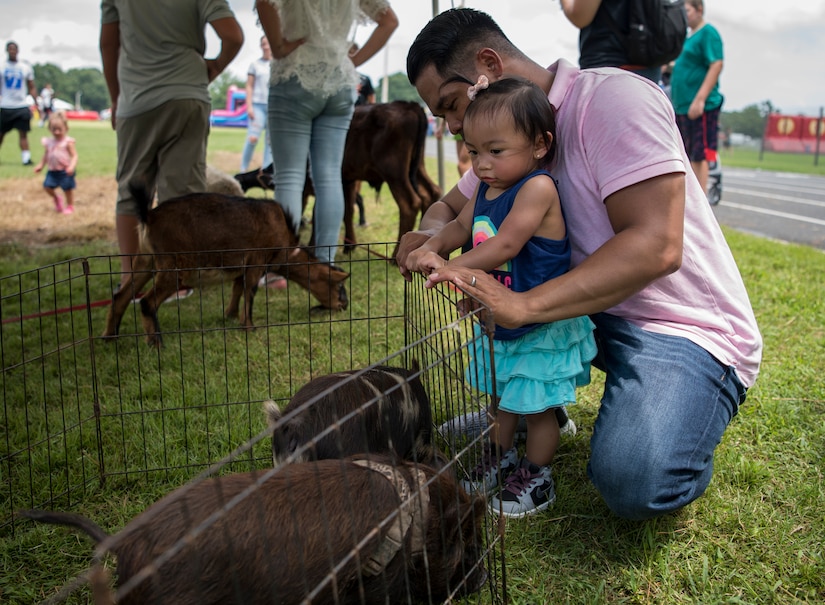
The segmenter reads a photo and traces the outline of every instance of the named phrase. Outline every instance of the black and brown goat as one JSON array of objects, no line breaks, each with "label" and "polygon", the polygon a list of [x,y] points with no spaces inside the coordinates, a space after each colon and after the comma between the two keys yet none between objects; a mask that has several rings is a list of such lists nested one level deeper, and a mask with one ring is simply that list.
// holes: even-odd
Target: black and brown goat
[{"label": "black and brown goat", "polygon": [[292,222],[278,203],[268,200],[230,196],[213,193],[193,193],[170,199],[150,210],[152,195],[141,181],[134,181],[129,188],[138,205],[140,224],[140,253],[132,259],[133,272],[114,296],[107,317],[104,338],[117,335],[123,314],[134,296],[154,277],[153,287],[140,300],[143,327],[150,345],[160,346],[161,341],[157,310],[161,303],[178,290],[179,284],[197,285],[202,269],[218,270],[226,276],[234,278],[231,299],[224,312],[227,317],[238,316],[240,298],[243,293],[244,304],[240,319],[242,326],[253,328],[252,307],[259,280],[269,268],[311,292],[325,308],[336,310],[346,309],[348,301],[344,282],[350,275],[318,260],[298,244],[298,234],[292,229]]},{"label": "black and brown goat", "polygon": [[[354,210],[360,181],[367,182],[377,193],[385,182],[399,208],[399,222],[398,239],[413,228],[419,212],[423,214],[441,195],[441,190],[430,178],[425,168],[426,140],[428,125],[427,118],[420,104],[410,101],[394,101],[389,103],[363,105],[355,108],[346,140],[342,166],[342,183],[345,201],[344,225],[345,229],[345,251],[350,251],[357,242],[354,226]],[[234,175],[244,191],[252,187],[274,189],[272,164],[262,169]],[[308,176],[304,190],[304,208],[312,189]]]},{"label": "black and brown goat", "polygon": [[30,510],[18,514],[42,522],[72,526],[86,532],[97,544],[93,574],[98,603],[112,601],[101,596],[101,558],[107,551],[117,555],[118,604],[164,605],[342,603],[382,604],[414,601],[442,602],[455,591],[476,592],[488,577],[481,560],[483,499],[469,497],[449,473],[438,473],[430,467],[408,463],[393,465],[389,459],[373,457],[368,460],[329,460],[292,464],[271,471],[233,474],[199,481],[181,488],[161,499],[111,537],[88,518],[76,514]]},{"label": "black and brown goat", "polygon": [[413,460],[440,467],[440,460],[431,440],[433,424],[429,398],[420,379],[418,364],[414,361],[411,369],[383,366],[334,373],[314,378],[299,389],[282,410],[272,401],[265,402],[265,411],[269,425],[273,428],[272,448],[274,466],[284,463],[292,455],[298,460],[337,458],[363,453],[391,454],[398,459]]}]

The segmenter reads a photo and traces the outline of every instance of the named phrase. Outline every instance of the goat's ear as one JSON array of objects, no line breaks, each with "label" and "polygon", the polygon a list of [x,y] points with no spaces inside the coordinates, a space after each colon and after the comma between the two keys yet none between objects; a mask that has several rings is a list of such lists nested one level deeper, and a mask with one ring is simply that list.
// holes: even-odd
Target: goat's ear
[{"label": "goat's ear", "polygon": [[296,247],[290,252],[289,256],[290,258],[294,258],[298,256],[301,252],[301,248],[300,247]]},{"label": "goat's ear", "polygon": [[333,281],[340,283],[347,279],[350,275],[350,274],[335,268],[330,267],[330,275]]}]

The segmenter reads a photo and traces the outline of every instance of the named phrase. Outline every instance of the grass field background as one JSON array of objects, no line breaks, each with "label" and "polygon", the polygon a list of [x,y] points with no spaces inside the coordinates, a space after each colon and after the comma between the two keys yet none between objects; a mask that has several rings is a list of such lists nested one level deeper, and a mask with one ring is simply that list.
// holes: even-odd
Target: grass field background
[{"label": "grass field background", "polygon": [[[815,249],[773,241],[724,229],[745,281],[765,342],[761,376],[723,438],[715,460],[715,475],[705,496],[678,513],[647,522],[628,522],[612,516],[585,475],[590,435],[599,404],[601,375],[595,370],[593,384],[579,391],[579,402],[570,410],[580,432],[563,439],[554,467],[559,499],[547,513],[523,520],[506,522],[507,585],[512,603],[636,604],[825,603],[825,427],[825,255]],[[44,598],[88,564],[89,541],[64,530],[36,528],[14,536],[0,535],[0,603],[25,604]],[[0,276],[8,276],[70,258],[115,253],[110,235],[96,239],[34,247],[23,241],[7,241],[0,246]],[[168,490],[168,486],[137,481],[126,488],[110,489],[77,506],[79,511],[107,520],[106,529],[116,530],[133,515]],[[114,170],[114,136],[107,124],[73,123],[71,133],[78,138],[81,170],[79,189],[88,177],[110,181]],[[377,203],[371,193],[365,195],[369,226],[358,231],[361,241],[383,242],[393,238],[397,228],[395,205],[385,189]],[[41,177],[20,166],[14,132],[8,135],[0,153],[0,188],[31,183],[35,194]],[[209,161],[231,172],[238,161],[244,132],[236,129],[215,129],[210,137]],[[804,171],[813,166],[812,156],[767,156],[759,165],[742,149],[722,157],[725,166]],[[262,345],[247,363],[262,364],[278,352]],[[383,278],[397,292],[403,287],[394,269]],[[207,364],[221,364],[223,357],[206,354]],[[447,165],[448,185],[455,181],[455,168]],[[41,197],[28,200],[33,209],[47,201]],[[11,219],[0,215],[0,232]],[[427,164],[431,175],[437,174],[432,160]]]}]

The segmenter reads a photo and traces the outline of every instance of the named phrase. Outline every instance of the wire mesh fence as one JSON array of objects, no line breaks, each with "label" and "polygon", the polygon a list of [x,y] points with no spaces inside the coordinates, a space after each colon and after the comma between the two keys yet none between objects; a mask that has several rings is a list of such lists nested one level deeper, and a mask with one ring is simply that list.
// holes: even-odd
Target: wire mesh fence
[{"label": "wire mesh fence", "polygon": [[[254,330],[223,314],[233,286],[203,271],[187,276],[195,287],[191,297],[166,301],[157,311],[163,346],[147,346],[141,301],[128,305],[116,337],[102,338],[113,289],[119,281],[120,258],[105,256],[76,259],[0,278],[0,358],[3,370],[0,537],[6,560],[14,559],[4,596],[9,602],[89,602],[90,540],[72,538],[73,533],[18,517],[14,511],[30,509],[78,512],[113,534],[95,552],[93,570],[116,571],[118,602],[238,602],[445,602],[468,596],[483,603],[507,600],[501,531],[477,494],[466,495],[457,480],[479,458],[485,433],[465,435],[450,429],[449,419],[486,409],[490,401],[464,383],[468,348],[474,339],[488,339],[478,312],[460,315],[456,306],[463,293],[446,287],[425,289],[421,278],[406,283],[387,259],[392,243],[360,246],[340,267],[348,273],[346,311],[316,310],[317,300],[295,280],[285,290],[262,286],[256,294]],[[425,390],[429,429],[414,437],[427,440],[438,455],[433,460],[394,450],[404,429],[386,411],[409,404],[416,383]],[[291,444],[290,457],[273,464],[273,433],[330,405],[330,400],[350,402],[304,442]],[[387,434],[387,450],[359,462],[314,460],[319,439],[332,436],[348,456],[361,449],[355,434]],[[332,386],[288,408],[294,395],[310,382],[335,373]],[[367,373],[381,367],[405,369],[395,380],[377,386]],[[299,410],[268,421],[265,406]],[[355,384],[367,380],[366,392]]]}]

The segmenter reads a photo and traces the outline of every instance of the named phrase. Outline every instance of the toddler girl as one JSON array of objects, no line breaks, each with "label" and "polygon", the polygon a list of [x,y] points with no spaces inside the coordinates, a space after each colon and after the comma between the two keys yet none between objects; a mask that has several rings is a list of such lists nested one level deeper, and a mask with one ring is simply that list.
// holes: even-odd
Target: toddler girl
[{"label": "toddler girl", "polygon": [[[49,115],[48,128],[53,138],[43,137],[42,142],[45,148],[44,156],[34,169],[37,174],[47,165],[47,172],[43,186],[45,191],[53,200],[56,210],[65,214],[71,214],[74,210],[75,173],[78,157],[74,139],[68,136],[68,123],[64,112],[58,111]],[[65,194],[65,204],[62,196],[56,190],[61,188]]]},{"label": "toddler girl", "polygon": [[[469,87],[470,102],[463,121],[463,136],[479,183],[474,196],[456,219],[408,256],[408,267],[426,274],[445,266],[444,256],[469,241],[473,247],[447,264],[487,270],[508,288],[521,293],[570,270],[571,251],[555,179],[544,168],[552,161],[555,150],[555,116],[545,93],[530,81],[519,78],[505,78],[491,84],[482,75],[477,84]],[[492,383],[492,364],[483,339],[475,338],[468,375],[470,382],[480,390],[498,395],[498,408],[489,443],[481,460],[464,483],[468,489],[494,490],[501,475],[501,492],[490,501],[494,511],[516,518],[546,509],[556,498],[550,466],[559,443],[559,425],[554,408],[575,402],[575,388],[589,383],[590,362],[596,353],[592,322],[585,316],[544,324],[531,324],[510,330],[496,324],[492,346],[495,362],[495,392]],[[526,454],[520,458],[514,443],[515,430],[522,414],[527,422]]]}]

